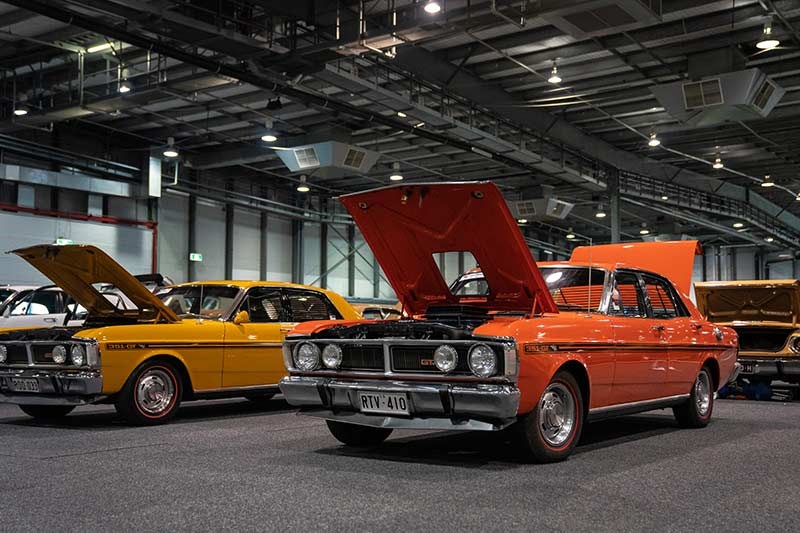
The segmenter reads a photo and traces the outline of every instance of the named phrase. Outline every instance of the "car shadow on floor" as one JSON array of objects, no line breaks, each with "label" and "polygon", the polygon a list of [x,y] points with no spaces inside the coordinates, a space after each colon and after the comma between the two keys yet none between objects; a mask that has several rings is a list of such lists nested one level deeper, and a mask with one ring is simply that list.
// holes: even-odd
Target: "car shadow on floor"
[{"label": "car shadow on floor", "polygon": [[[519,467],[529,462],[514,443],[514,427],[500,432],[441,432],[390,439],[378,447],[360,448],[341,446],[319,450],[315,453],[336,456],[359,457],[377,460],[423,463],[433,465],[484,468],[501,470]],[[628,442],[636,441],[681,430],[672,417],[638,415],[606,420],[587,424],[574,454],[584,453]]]},{"label": "car shadow on floor", "polygon": [[[271,414],[284,414],[293,412],[295,409],[288,405],[282,397],[264,401],[256,402],[240,399],[189,402],[182,404],[175,418],[166,425],[194,423],[214,420],[261,416]],[[36,420],[20,412],[19,417],[0,420],[0,425],[11,425],[25,427],[41,427],[74,430],[110,431],[138,427],[127,424],[119,418],[112,406],[96,406],[90,411],[86,411],[79,407],[68,416],[52,420]]]}]

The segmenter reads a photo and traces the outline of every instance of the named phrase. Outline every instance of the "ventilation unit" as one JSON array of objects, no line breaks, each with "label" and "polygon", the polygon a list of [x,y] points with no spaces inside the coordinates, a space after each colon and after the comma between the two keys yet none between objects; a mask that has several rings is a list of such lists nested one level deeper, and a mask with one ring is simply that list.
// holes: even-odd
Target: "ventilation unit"
[{"label": "ventilation unit", "polygon": [[712,77],[690,82],[680,81],[656,86],[650,89],[668,113],[685,124],[697,126],[705,126],[730,121],[737,121],[767,117],[786,91],[771,80],[760,69],[747,69],[747,70],[717,74]]},{"label": "ventilation unit", "polygon": [[365,174],[372,168],[379,158],[379,153],[337,141],[326,141],[312,144],[293,147],[276,151],[276,154],[292,172],[312,173],[316,178],[337,178],[352,175]]},{"label": "ventilation unit", "polygon": [[574,207],[574,204],[557,199],[553,194],[553,187],[549,186],[541,185],[535,194],[540,197],[512,202],[510,206],[516,218],[523,218],[529,220],[558,219],[565,219]]},{"label": "ventilation unit", "polygon": [[582,2],[564,7],[564,0],[541,0],[541,18],[566,33],[578,39],[623,31],[631,27],[644,24],[651,25],[660,23],[660,16],[661,2],[656,0],[647,1],[643,0],[619,0],[613,1],[605,0]]}]

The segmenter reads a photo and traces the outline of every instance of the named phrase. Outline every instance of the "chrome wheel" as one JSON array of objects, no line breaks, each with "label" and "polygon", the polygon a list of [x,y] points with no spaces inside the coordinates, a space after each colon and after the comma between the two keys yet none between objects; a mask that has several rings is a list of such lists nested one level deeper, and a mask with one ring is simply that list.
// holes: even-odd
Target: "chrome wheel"
[{"label": "chrome wheel", "polygon": [[563,384],[556,382],[549,385],[542,396],[539,405],[539,427],[542,437],[547,444],[557,448],[563,446],[571,437],[576,420],[575,398],[569,388]]},{"label": "chrome wheel", "polygon": [[710,380],[707,371],[701,371],[695,383],[695,401],[698,415],[705,417],[709,411],[711,403],[711,389]]},{"label": "chrome wheel", "polygon": [[135,394],[135,400],[138,407],[145,415],[157,417],[162,415],[170,409],[175,398],[176,392],[176,388],[173,376],[167,371],[162,368],[152,368],[145,371],[139,378],[136,385]]}]

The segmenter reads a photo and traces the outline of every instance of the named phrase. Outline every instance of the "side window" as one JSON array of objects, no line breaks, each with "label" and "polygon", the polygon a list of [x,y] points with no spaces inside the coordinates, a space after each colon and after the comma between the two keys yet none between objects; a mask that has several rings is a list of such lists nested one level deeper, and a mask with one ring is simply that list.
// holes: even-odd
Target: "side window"
[{"label": "side window", "polygon": [[251,323],[263,323],[288,321],[287,314],[283,306],[281,293],[281,289],[257,288],[250,291],[247,297],[243,303],[241,309],[248,311]]},{"label": "side window", "polygon": [[682,314],[674,299],[673,291],[670,285],[664,280],[645,275],[644,277],[646,289],[651,305],[653,314],[653,318],[664,319],[671,319],[682,315]]},{"label": "side window", "polygon": [[287,290],[286,293],[290,309],[291,319],[294,322],[302,322],[307,321],[337,319],[341,317],[333,306],[323,294],[310,291],[305,291]]},{"label": "side window", "polygon": [[11,313],[13,315],[42,315],[63,313],[64,309],[60,291],[48,290],[34,291],[22,302],[15,306]]},{"label": "side window", "polygon": [[619,272],[615,274],[615,282],[610,303],[610,314],[621,316],[642,318],[647,316],[645,300],[639,283],[638,278],[635,274],[626,272]]}]

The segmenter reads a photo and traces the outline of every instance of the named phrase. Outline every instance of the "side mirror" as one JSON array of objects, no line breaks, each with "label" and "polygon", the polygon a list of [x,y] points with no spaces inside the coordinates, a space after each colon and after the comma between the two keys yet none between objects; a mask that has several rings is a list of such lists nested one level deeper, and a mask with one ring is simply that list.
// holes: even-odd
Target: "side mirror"
[{"label": "side mirror", "polygon": [[238,312],[235,316],[233,320],[234,324],[239,325],[249,323],[250,321],[249,313],[243,310]]}]

